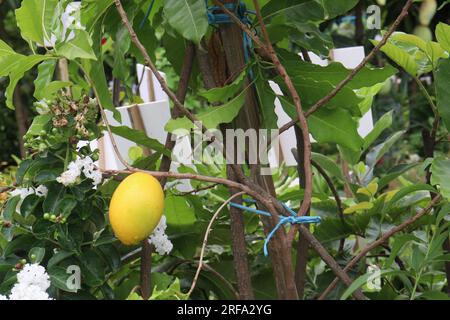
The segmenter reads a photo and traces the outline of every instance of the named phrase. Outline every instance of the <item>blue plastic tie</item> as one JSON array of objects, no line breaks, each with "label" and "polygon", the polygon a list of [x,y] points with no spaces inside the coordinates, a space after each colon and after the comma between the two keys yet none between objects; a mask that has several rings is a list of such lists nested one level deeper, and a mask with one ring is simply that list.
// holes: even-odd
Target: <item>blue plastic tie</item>
[{"label": "blue plastic tie", "polygon": [[[229,15],[225,13],[214,13],[219,10],[220,12],[221,8],[217,6],[208,7],[208,0],[204,0],[207,7],[208,23],[211,25],[216,25],[220,24],[233,23],[233,21]],[[252,25],[248,18],[248,14],[256,14],[256,12],[252,10],[247,10],[246,6],[244,2],[240,2],[238,5],[231,3],[223,4],[227,9],[235,14],[240,20],[242,22],[248,26]],[[249,35],[245,32],[243,32],[243,36],[244,56],[245,62],[248,62],[250,58],[250,53],[253,47],[251,39]],[[250,78],[253,79],[253,72],[250,68],[249,72]]]},{"label": "blue plastic tie", "polygon": [[[288,223],[292,225],[297,224],[308,224],[319,223],[321,222],[321,218],[317,216],[297,216],[297,213],[287,206],[285,203],[281,202],[283,206],[292,216],[279,216],[280,219],[278,223],[271,231],[267,236],[264,243],[264,255],[268,257],[268,245],[270,240],[278,229],[283,225]],[[230,201],[230,206],[246,211],[270,217],[271,215],[270,213],[262,210],[256,209],[239,204]],[[243,202],[251,203],[253,204],[257,202],[252,199],[248,199],[244,198]]]},{"label": "blue plastic tie", "polygon": [[145,22],[148,18],[152,10],[155,0],[152,0],[152,1],[147,11],[145,16],[141,22],[139,26],[139,29],[141,29],[144,25]]}]

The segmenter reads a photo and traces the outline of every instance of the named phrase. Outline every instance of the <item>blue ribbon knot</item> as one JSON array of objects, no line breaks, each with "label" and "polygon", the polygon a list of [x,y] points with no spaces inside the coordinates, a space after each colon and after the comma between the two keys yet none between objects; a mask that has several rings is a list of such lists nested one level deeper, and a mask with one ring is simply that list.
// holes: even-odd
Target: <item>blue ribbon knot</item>
[{"label": "blue ribbon knot", "polygon": [[[297,216],[297,213],[290,208],[284,203],[280,202],[283,206],[291,215],[289,216],[279,216],[279,221],[275,227],[271,231],[267,236],[264,242],[264,254],[267,258],[268,254],[268,245],[270,240],[274,235],[277,230],[282,226],[288,223],[292,225],[297,224],[306,224],[319,223],[321,222],[321,218],[317,216]],[[270,213],[262,210],[252,208],[245,206],[232,202],[231,201],[229,205],[243,210],[270,217],[271,215]],[[256,203],[256,201],[251,199],[243,199],[244,202],[252,203]]]}]

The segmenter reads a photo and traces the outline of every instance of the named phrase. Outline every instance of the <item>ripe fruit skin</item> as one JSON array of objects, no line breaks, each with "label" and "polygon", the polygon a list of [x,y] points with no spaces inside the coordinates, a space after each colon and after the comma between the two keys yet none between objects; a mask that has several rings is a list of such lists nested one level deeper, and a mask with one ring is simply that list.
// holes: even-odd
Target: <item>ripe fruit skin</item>
[{"label": "ripe fruit skin", "polygon": [[112,228],[117,238],[125,245],[134,245],[147,238],[153,231],[160,221],[164,208],[164,193],[158,180],[146,173],[137,172],[130,175],[121,182],[114,192],[110,203],[109,212],[109,217]]}]

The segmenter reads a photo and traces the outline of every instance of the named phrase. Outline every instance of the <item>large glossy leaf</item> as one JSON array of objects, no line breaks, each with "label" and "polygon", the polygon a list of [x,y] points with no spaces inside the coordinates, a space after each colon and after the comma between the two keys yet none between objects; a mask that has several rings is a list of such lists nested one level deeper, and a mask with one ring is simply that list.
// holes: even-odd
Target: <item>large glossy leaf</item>
[{"label": "large glossy leaf", "polygon": [[[389,42],[382,46],[381,50],[390,58],[412,76],[416,76],[418,72],[419,67],[415,60],[413,56],[406,51],[399,47]],[[380,41],[371,40],[376,45]]]},{"label": "large glossy leaf", "polygon": [[341,0],[337,1],[333,0],[317,0],[318,2],[322,4],[325,10],[326,14],[326,19],[331,19],[337,16],[345,13],[355,7],[359,0]]},{"label": "large glossy leaf", "polygon": [[200,91],[199,95],[205,98],[210,102],[222,102],[222,103],[226,102],[238,92],[242,87],[243,82],[245,79],[246,74],[246,70],[243,70],[239,75],[233,82],[228,85],[221,87],[213,88],[208,90]]},{"label": "large glossy leaf", "polygon": [[373,168],[376,164],[387,151],[402,137],[405,132],[406,131],[400,131],[393,134],[389,137],[383,142],[373,148],[366,156],[366,163],[369,167]]},{"label": "large glossy leaf", "polygon": [[43,62],[38,66],[38,75],[34,82],[35,87],[34,96],[38,100],[42,99],[45,95],[45,90],[48,84],[52,81],[56,65],[56,60],[47,60]]},{"label": "large glossy leaf", "polygon": [[[243,90],[240,94],[228,102],[222,105],[218,106],[212,106],[207,108],[201,112],[196,115],[198,119],[202,122],[203,126],[209,129],[214,129],[220,124],[225,123],[229,123],[236,117],[245,101],[246,90]],[[190,120],[185,117],[181,117],[183,118],[172,119],[167,123],[165,128],[168,132],[172,132],[178,129],[182,129],[189,130],[194,128],[194,124]]]},{"label": "large glossy leaf", "polygon": [[326,109],[319,109],[318,111],[311,115],[308,119],[309,128],[311,133],[316,140],[321,143],[325,143],[329,142],[338,144],[349,148],[353,150],[360,150],[363,143],[363,139],[359,135],[357,131],[357,123],[347,111],[339,109],[328,110]]},{"label": "large glossy leaf", "polygon": [[165,207],[164,211],[167,218],[167,223],[169,226],[178,230],[183,229],[185,230],[191,228],[197,219],[195,215],[194,209],[189,203],[185,197],[177,196],[168,196],[165,201]]},{"label": "large glossy leaf", "polygon": [[185,38],[194,42],[195,43],[199,43],[202,38],[206,33],[208,27],[208,23],[205,2],[202,0],[165,0],[164,11],[166,17],[170,25]]},{"label": "large glossy leaf", "polygon": [[390,112],[385,113],[375,124],[373,129],[367,135],[364,139],[364,144],[363,146],[364,150],[368,148],[380,135],[385,129],[389,128],[392,124],[392,117],[393,111],[388,111]]},{"label": "large glossy leaf", "polygon": [[280,18],[280,17],[286,21],[304,22],[315,21],[319,21],[323,20],[325,16],[325,12],[323,6],[315,1],[307,0],[272,0],[262,8],[262,12],[264,19],[273,18]]},{"label": "large glossy leaf", "polygon": [[6,104],[9,108],[14,109],[13,100],[13,93],[16,86],[19,81],[24,75],[28,71],[32,68],[37,64],[45,60],[51,59],[55,59],[54,57],[45,55],[36,55],[24,56],[19,54],[7,56],[14,59],[14,61],[9,61],[10,63],[8,66],[3,64],[9,62],[4,60],[0,60],[0,69],[5,68],[8,72],[9,77],[10,81],[5,94],[7,99]]},{"label": "large glossy leaf", "polygon": [[21,3],[21,7],[15,11],[18,27],[20,28],[22,37],[27,40],[36,42],[42,45],[47,42],[51,42],[52,32],[54,36],[62,36],[58,32],[62,32],[60,17],[62,12],[62,4],[57,0],[44,0],[40,1],[30,0],[23,0]]},{"label": "large glossy leaf", "polygon": [[[292,80],[300,96],[304,110],[306,110],[335,88],[327,81],[317,81],[301,76],[295,76]],[[354,116],[361,116],[361,114],[358,105],[362,99],[356,96],[355,92],[347,87],[345,87],[338,92],[339,93],[321,108],[331,108],[348,109]]]},{"label": "large glossy leaf", "polygon": [[[341,63],[333,62],[326,66],[322,66],[302,61],[299,56],[284,50],[277,50],[280,58],[288,73],[293,77],[299,75],[304,78],[308,78],[317,81],[327,81],[335,86],[345,78],[346,78],[351,71],[343,66]],[[383,82],[398,71],[390,65],[387,65],[382,68],[374,68],[366,67],[362,68],[346,86],[352,89],[357,89],[365,87],[369,87]]]},{"label": "large glossy leaf", "polygon": [[316,162],[326,171],[327,171],[330,176],[335,177],[343,181],[345,180],[340,168],[339,167],[334,161],[326,156],[319,153],[314,153],[313,151],[312,155],[312,159]]},{"label": "large glossy leaf", "polygon": [[450,160],[440,157],[438,157],[433,159],[430,169],[432,173],[431,178],[431,183],[434,185],[440,185],[440,192],[446,199],[450,199]]},{"label": "large glossy leaf", "polygon": [[109,8],[114,2],[114,0],[86,0],[82,2],[81,17],[81,22],[86,28],[89,33],[97,23],[103,16]]},{"label": "large glossy leaf", "polygon": [[436,89],[437,107],[445,125],[448,131],[450,131],[450,92],[449,88],[450,80],[450,59],[446,59],[439,62],[438,68],[435,74],[436,76],[435,81]]},{"label": "large glossy leaf", "polygon": [[450,25],[440,22],[437,26],[435,31],[436,37],[439,43],[443,49],[450,53]]},{"label": "large glossy leaf", "polygon": [[110,128],[113,133],[125,138],[147,148],[169,155],[168,151],[165,150],[164,146],[158,140],[148,137],[143,131],[130,128],[126,126],[111,126]]},{"label": "large glossy leaf", "polygon": [[[328,109],[322,108],[317,111],[308,117],[308,121],[309,129],[314,139],[321,143],[336,143],[355,151],[359,151],[363,143],[363,139],[359,135],[357,131],[357,123],[348,111],[341,109]],[[292,118],[296,118],[297,116],[295,108],[288,100],[281,96],[279,98],[282,104],[284,111]]]},{"label": "large glossy leaf", "polygon": [[87,32],[83,30],[74,30],[74,38],[69,41],[59,44],[56,48],[57,53],[65,57],[70,60],[78,58],[87,59],[91,59],[95,60],[97,59],[92,48],[92,40]]}]

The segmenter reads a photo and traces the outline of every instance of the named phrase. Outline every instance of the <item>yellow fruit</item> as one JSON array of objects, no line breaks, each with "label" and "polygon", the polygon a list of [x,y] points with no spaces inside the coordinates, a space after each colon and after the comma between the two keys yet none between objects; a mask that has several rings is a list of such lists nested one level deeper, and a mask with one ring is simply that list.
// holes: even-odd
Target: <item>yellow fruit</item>
[{"label": "yellow fruit", "polygon": [[125,245],[134,245],[147,238],[153,231],[160,221],[164,208],[164,193],[158,180],[151,175],[139,172],[130,175],[122,181],[116,189],[112,197],[109,208],[109,217],[112,228],[117,238]]}]

